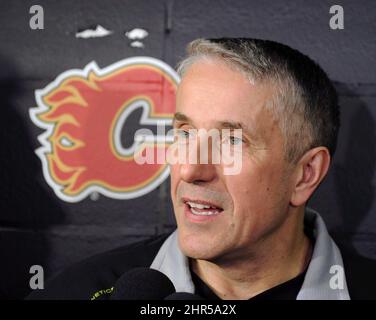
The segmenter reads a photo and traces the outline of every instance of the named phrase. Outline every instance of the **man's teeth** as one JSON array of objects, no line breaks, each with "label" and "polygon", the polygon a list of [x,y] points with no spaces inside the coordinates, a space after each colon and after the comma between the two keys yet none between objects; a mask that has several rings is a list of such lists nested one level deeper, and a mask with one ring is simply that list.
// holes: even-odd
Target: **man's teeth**
[{"label": "man's teeth", "polygon": [[218,211],[198,211],[191,207],[190,209],[193,214],[198,215],[204,215],[208,216],[209,215],[213,215],[218,214]]},{"label": "man's teeth", "polygon": [[[219,211],[218,208],[207,205],[191,202],[187,202],[187,203],[190,207],[192,213],[196,215],[211,215],[218,214]],[[207,209],[211,209],[213,210],[209,210],[199,211],[194,209],[201,209],[199,210]]]},{"label": "man's teeth", "polygon": [[194,208],[203,209],[208,209],[212,207],[208,205],[206,205],[200,204],[192,202],[186,202],[188,203],[190,207]]}]

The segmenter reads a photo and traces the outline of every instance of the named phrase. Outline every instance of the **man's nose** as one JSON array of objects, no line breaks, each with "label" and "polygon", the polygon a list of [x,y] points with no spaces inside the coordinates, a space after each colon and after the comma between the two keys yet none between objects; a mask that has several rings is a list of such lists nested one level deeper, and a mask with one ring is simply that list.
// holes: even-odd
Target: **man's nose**
[{"label": "man's nose", "polygon": [[[215,178],[216,174],[216,165],[212,163],[211,150],[211,144],[203,146],[202,145],[203,149],[200,148],[200,143],[198,143],[197,147],[193,153],[194,153],[192,157],[187,156],[185,163],[180,164],[180,175],[183,180],[189,183],[197,182],[202,181],[206,182],[211,181]],[[203,153],[207,153],[202,155],[202,157],[199,155]],[[193,158],[197,161],[192,161]]]},{"label": "man's nose", "polygon": [[186,163],[188,164],[181,164],[180,167],[180,175],[183,180],[188,183],[201,182],[199,181],[206,182],[212,181],[215,177],[216,172],[215,165],[211,164],[202,164],[198,163],[196,164],[192,164]]}]

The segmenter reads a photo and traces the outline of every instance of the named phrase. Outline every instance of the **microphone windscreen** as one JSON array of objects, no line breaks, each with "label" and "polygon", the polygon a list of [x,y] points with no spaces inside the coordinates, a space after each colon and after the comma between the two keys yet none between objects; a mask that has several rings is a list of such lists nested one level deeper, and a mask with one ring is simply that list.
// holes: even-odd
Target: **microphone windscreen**
[{"label": "microphone windscreen", "polygon": [[164,300],[204,300],[201,296],[190,293],[184,292],[175,292],[166,297]]},{"label": "microphone windscreen", "polygon": [[160,300],[175,292],[175,289],[173,284],[167,276],[156,270],[148,268],[136,268],[125,273],[119,278],[114,287],[113,294],[112,292],[110,300]]}]

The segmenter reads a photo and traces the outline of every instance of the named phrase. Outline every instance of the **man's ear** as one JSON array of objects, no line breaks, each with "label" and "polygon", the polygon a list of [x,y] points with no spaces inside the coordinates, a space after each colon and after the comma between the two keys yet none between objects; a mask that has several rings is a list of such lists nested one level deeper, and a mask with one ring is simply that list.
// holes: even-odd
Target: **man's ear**
[{"label": "man's ear", "polygon": [[290,202],[291,206],[300,206],[307,202],[310,197],[319,185],[328,172],[329,167],[331,158],[328,149],[325,147],[316,147],[306,152],[301,158],[296,166],[295,182],[295,186],[293,190]]}]

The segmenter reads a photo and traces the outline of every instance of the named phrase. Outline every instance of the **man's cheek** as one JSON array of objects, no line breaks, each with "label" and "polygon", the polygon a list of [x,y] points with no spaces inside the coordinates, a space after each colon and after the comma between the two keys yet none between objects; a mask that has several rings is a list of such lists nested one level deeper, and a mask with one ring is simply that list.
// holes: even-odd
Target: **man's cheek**
[{"label": "man's cheek", "polygon": [[170,173],[171,191],[173,195],[173,190],[175,190],[177,185],[178,179],[178,170],[177,165],[173,165],[175,166],[170,166]]}]

